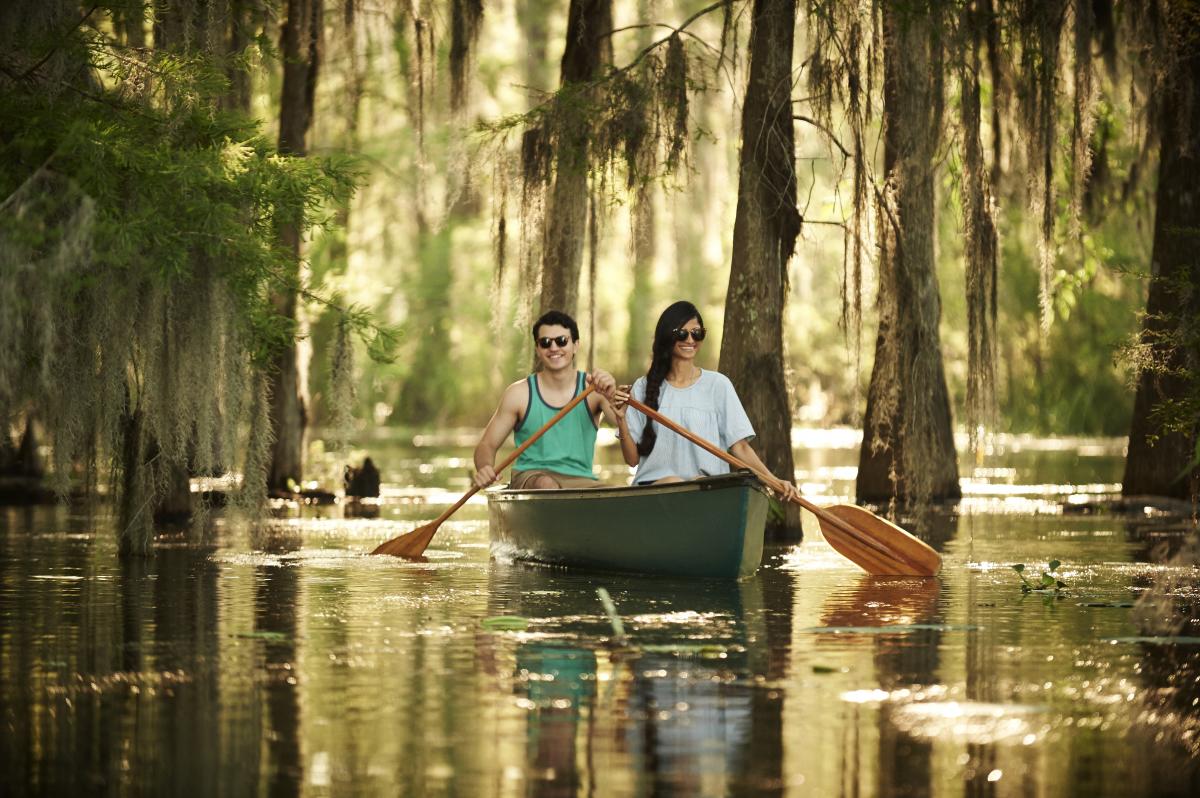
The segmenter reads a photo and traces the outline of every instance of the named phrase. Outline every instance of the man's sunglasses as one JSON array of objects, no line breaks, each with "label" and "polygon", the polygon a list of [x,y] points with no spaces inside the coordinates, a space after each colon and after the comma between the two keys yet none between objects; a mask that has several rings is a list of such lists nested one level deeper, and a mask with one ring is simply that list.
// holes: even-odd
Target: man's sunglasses
[{"label": "man's sunglasses", "polygon": [[541,337],[537,339],[538,346],[543,349],[549,349],[552,344],[556,344],[561,348],[565,348],[571,340],[567,335],[561,335],[556,337]]},{"label": "man's sunglasses", "polygon": [[706,330],[702,327],[698,327],[690,330],[682,328],[676,328],[672,330],[672,335],[677,342],[682,342],[687,340],[689,334],[694,342],[699,342],[704,340],[706,336]]}]

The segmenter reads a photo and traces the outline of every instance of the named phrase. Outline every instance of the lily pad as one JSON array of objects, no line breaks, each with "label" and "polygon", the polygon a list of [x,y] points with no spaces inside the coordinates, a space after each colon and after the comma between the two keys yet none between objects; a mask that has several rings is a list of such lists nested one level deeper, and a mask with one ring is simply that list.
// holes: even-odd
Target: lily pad
[{"label": "lily pad", "polygon": [[523,631],[528,627],[529,623],[528,619],[518,616],[496,616],[484,619],[480,623],[483,628],[493,631]]},{"label": "lily pad", "polygon": [[1127,601],[1090,601],[1086,602],[1077,602],[1077,606],[1090,607],[1128,608],[1132,608],[1135,603]]}]

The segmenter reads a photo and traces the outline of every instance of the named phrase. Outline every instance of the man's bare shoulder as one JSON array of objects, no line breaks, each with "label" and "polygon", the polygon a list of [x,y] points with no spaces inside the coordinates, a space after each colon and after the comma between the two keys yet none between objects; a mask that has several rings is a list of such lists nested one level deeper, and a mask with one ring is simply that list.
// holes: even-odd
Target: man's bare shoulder
[{"label": "man's bare shoulder", "polygon": [[502,396],[500,404],[501,409],[519,413],[523,413],[529,401],[529,386],[527,378],[512,382],[505,390]]}]

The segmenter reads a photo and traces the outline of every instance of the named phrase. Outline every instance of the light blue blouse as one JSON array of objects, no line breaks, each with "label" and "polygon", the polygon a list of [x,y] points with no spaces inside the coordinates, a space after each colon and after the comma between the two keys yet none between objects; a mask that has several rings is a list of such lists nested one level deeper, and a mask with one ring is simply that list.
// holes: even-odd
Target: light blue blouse
[{"label": "light blue blouse", "polygon": [[[658,412],[697,435],[726,451],[738,441],[754,438],[754,430],[730,380],[719,372],[702,370],[700,378],[688,388],[674,388],[664,380],[660,389]],[[656,444],[650,455],[641,458],[634,479],[635,484],[649,483],[668,476],[677,476],[684,479],[728,473],[731,469],[725,462],[656,422],[652,422],[657,435]],[[647,420],[642,413],[631,407],[626,410],[626,420],[629,432],[635,442],[641,439]],[[634,398],[644,401],[647,380],[644,375],[636,381],[631,391]]]}]

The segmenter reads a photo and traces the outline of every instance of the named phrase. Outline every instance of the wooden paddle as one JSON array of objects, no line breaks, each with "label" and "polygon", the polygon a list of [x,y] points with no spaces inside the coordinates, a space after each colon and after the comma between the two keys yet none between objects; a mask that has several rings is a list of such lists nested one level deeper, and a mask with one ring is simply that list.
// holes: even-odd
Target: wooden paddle
[{"label": "wooden paddle", "polygon": [[[371,554],[383,554],[408,558],[417,558],[424,552],[440,525],[481,489],[477,485],[473,487],[435,520],[410,532],[391,539],[381,544],[373,550]],[[522,453],[594,391],[595,386],[589,386],[581,393],[575,397],[542,427],[534,433],[494,470],[499,473],[516,461]]]},{"label": "wooden paddle", "polygon": [[[940,570],[941,556],[925,543],[897,526],[863,508],[853,505],[838,505],[822,508],[797,495],[793,500],[817,516],[826,539],[834,549],[873,575],[933,576]],[[782,482],[769,473],[755,468],[682,427],[630,396],[627,404],[736,468],[750,470],[762,481],[781,495],[786,495]]]}]

